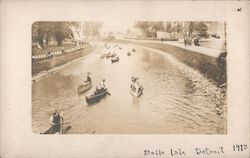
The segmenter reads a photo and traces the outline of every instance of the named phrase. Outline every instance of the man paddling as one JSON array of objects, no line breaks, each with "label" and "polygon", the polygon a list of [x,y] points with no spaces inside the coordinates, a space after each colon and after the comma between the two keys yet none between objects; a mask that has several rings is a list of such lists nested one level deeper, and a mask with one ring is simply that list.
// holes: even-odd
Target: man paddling
[{"label": "man paddling", "polygon": [[101,83],[100,82],[99,86],[96,87],[96,88],[95,94],[98,94],[104,92],[105,90],[107,94],[110,95],[112,95],[106,90],[108,89],[107,85],[105,81],[105,79],[103,79]]},{"label": "man paddling", "polygon": [[50,118],[51,128],[49,134],[54,134],[58,132],[59,134],[61,131],[61,124],[62,124],[64,120],[62,116],[61,116],[57,110],[55,110]]}]

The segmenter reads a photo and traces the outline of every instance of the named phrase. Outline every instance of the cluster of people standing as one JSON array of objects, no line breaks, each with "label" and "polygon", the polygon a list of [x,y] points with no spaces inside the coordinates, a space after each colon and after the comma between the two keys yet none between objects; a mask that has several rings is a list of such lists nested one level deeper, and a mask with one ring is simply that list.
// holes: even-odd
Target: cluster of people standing
[{"label": "cluster of people standing", "polygon": [[191,46],[193,42],[194,44],[194,46],[200,46],[199,42],[199,38],[200,37],[196,36],[192,38],[191,36],[185,36],[184,39],[184,45],[187,46]]}]

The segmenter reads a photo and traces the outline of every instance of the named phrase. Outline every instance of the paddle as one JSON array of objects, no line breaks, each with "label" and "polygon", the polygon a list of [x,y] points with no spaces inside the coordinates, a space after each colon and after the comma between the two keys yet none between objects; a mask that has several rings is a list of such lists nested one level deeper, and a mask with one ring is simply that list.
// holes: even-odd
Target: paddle
[{"label": "paddle", "polygon": [[105,92],[109,95],[112,95],[107,91]]},{"label": "paddle", "polygon": [[61,123],[61,125],[68,124],[70,124],[70,122],[64,122],[66,123]]},{"label": "paddle", "polygon": [[70,122],[67,122],[59,124],[61,125],[60,134],[63,134],[63,125],[66,124],[70,124]]}]

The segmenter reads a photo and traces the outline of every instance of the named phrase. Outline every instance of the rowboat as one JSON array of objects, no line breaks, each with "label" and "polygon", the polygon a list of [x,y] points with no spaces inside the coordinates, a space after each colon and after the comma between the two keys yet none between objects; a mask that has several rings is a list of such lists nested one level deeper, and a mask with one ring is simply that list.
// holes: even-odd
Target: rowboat
[{"label": "rowboat", "polygon": [[114,62],[115,62],[119,61],[119,57],[117,56],[112,58],[111,59],[112,64]]},{"label": "rowboat", "polygon": [[138,89],[133,88],[132,84],[131,83],[130,90],[131,95],[137,98],[141,96],[143,93],[143,87],[140,85]]},{"label": "rowboat", "polygon": [[78,93],[82,93],[87,91],[88,90],[92,87],[92,83],[90,82],[84,82],[84,84],[80,85],[78,88]]},{"label": "rowboat", "polygon": [[109,94],[107,91],[107,89],[101,89],[94,92],[94,93],[88,96],[85,96],[86,102],[89,104],[93,104],[98,102],[108,94]]}]

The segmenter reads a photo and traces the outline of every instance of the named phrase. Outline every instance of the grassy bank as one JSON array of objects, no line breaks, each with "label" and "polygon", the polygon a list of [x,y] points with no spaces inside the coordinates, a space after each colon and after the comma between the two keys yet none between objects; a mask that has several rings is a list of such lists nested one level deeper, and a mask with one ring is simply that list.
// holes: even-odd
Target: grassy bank
[{"label": "grassy bank", "polygon": [[139,45],[148,47],[156,49],[167,52],[182,62],[191,67],[194,69],[198,70],[200,72],[207,78],[213,82],[218,86],[225,84],[227,82],[226,67],[226,60],[224,60],[221,56],[217,58],[198,53],[181,48],[175,46],[157,43],[147,43],[132,41],[119,40],[115,39],[116,40],[112,40],[112,42],[126,43]]},{"label": "grassy bank", "polygon": [[91,53],[94,49],[93,47],[89,47],[84,49],[83,49],[70,53],[65,54],[60,56],[55,57],[52,59],[48,59],[33,63],[32,66],[32,76],[42,71],[46,71],[54,67],[62,65],[68,62],[69,61],[85,56]]}]

